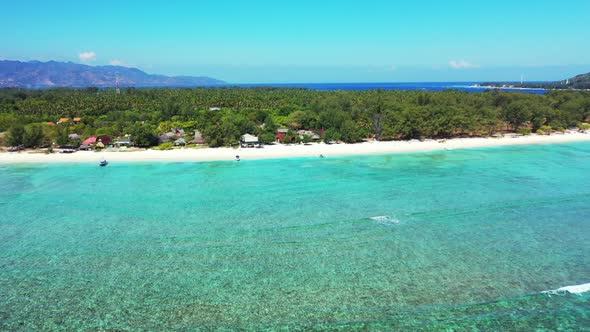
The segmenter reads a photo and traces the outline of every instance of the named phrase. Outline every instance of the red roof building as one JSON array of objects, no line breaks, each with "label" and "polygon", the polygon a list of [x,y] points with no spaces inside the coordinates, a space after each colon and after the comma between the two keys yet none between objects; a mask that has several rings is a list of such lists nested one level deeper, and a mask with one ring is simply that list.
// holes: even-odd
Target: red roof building
[{"label": "red roof building", "polygon": [[83,141],[83,144],[88,145],[95,144],[97,142],[97,138],[93,136],[91,137],[90,137]]},{"label": "red roof building", "polygon": [[108,135],[104,135],[97,137],[97,140],[101,142],[105,145],[107,145],[111,144],[112,140],[111,139]]},{"label": "red roof building", "polygon": [[283,141],[284,137],[288,134],[285,132],[281,132],[277,133],[276,137],[279,141]]}]

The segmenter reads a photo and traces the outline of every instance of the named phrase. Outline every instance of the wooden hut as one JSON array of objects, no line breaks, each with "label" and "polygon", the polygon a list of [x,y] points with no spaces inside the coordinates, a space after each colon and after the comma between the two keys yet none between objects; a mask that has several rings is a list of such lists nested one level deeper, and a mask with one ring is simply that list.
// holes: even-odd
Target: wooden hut
[{"label": "wooden hut", "polygon": [[248,134],[244,134],[246,135],[242,135],[240,141],[241,147],[259,147],[260,145],[260,143],[258,138],[259,137]]}]

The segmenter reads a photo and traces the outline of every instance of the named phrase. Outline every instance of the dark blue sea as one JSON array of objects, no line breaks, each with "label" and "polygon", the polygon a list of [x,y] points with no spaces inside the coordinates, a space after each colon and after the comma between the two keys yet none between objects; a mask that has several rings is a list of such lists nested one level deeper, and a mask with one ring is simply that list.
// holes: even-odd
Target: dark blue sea
[{"label": "dark blue sea", "polygon": [[[383,90],[394,90],[411,91],[415,90],[432,91],[442,91],[451,89],[470,92],[483,92],[489,90],[487,87],[476,87],[475,84],[481,84],[481,82],[412,82],[410,83],[277,83],[273,84],[269,83],[259,84],[228,84],[223,86],[256,87],[270,87],[293,88],[303,88],[321,91],[360,91],[380,89]],[[548,90],[540,89],[524,89],[502,88],[499,90],[508,91],[512,91],[537,94],[543,94]]]}]

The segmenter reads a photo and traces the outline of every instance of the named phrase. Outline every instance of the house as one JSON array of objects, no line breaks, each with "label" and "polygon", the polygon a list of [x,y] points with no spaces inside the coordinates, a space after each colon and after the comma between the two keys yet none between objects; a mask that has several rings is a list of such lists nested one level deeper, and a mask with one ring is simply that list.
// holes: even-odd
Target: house
[{"label": "house", "polygon": [[209,110],[212,111],[218,111],[222,109],[219,107],[210,107]]},{"label": "house", "polygon": [[64,124],[69,122],[71,120],[68,118],[60,118],[57,123],[58,124]]},{"label": "house", "polygon": [[276,139],[279,141],[283,141],[284,138],[287,134],[289,130],[287,129],[277,129]]},{"label": "house", "polygon": [[98,137],[97,136],[97,141],[100,142],[101,142],[105,145],[107,145],[111,144],[112,140],[111,139],[108,135],[103,135]]},{"label": "house", "polygon": [[86,151],[90,149],[90,146],[87,144],[81,144],[78,148],[79,150],[83,150]]},{"label": "house", "polygon": [[70,140],[75,141],[79,141],[81,139],[79,135],[75,133],[71,134],[68,135],[68,136]]},{"label": "house", "polygon": [[174,143],[175,146],[181,146],[179,145],[185,146],[186,144],[186,143],[185,139],[181,137],[182,138],[177,139]]},{"label": "house", "polygon": [[71,120],[75,123],[77,123],[81,122],[81,118],[79,117],[75,117]]},{"label": "house", "polygon": [[118,147],[125,146],[131,146],[131,141],[129,137],[125,137],[125,138],[115,140],[114,143],[114,145]]},{"label": "house", "polygon": [[52,126],[52,127],[56,125],[56,123],[54,122],[48,122],[47,125]]},{"label": "house", "polygon": [[321,138],[320,135],[310,130],[299,130],[297,132],[300,137],[307,136],[311,137],[313,141],[314,140],[318,140]]},{"label": "house", "polygon": [[168,135],[164,134],[163,134],[159,136],[158,135],[158,139],[159,143],[166,143],[171,141],[171,139]]},{"label": "house", "polygon": [[164,136],[168,137],[171,141],[172,139],[177,137],[177,135],[175,131],[169,131],[171,132],[167,132],[162,135],[166,135]]},{"label": "house", "polygon": [[97,140],[97,138],[93,136],[91,137],[90,137],[85,140],[84,140],[82,144],[87,145],[91,145],[96,144]]},{"label": "house", "polygon": [[200,131],[196,130],[194,133],[194,139],[188,143],[197,144],[205,144],[206,142],[206,140],[202,137],[202,133]]},{"label": "house", "polygon": [[260,147],[260,143],[257,136],[249,135],[251,134],[244,134],[246,135],[242,135],[240,141],[241,147]]}]

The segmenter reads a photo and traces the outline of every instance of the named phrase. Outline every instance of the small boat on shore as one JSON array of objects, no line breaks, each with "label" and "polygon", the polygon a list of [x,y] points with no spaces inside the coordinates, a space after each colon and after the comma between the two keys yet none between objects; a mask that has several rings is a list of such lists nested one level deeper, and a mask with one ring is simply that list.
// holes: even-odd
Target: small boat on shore
[{"label": "small boat on shore", "polygon": [[99,163],[99,166],[106,166],[108,165],[108,161],[106,159],[102,159]]}]

